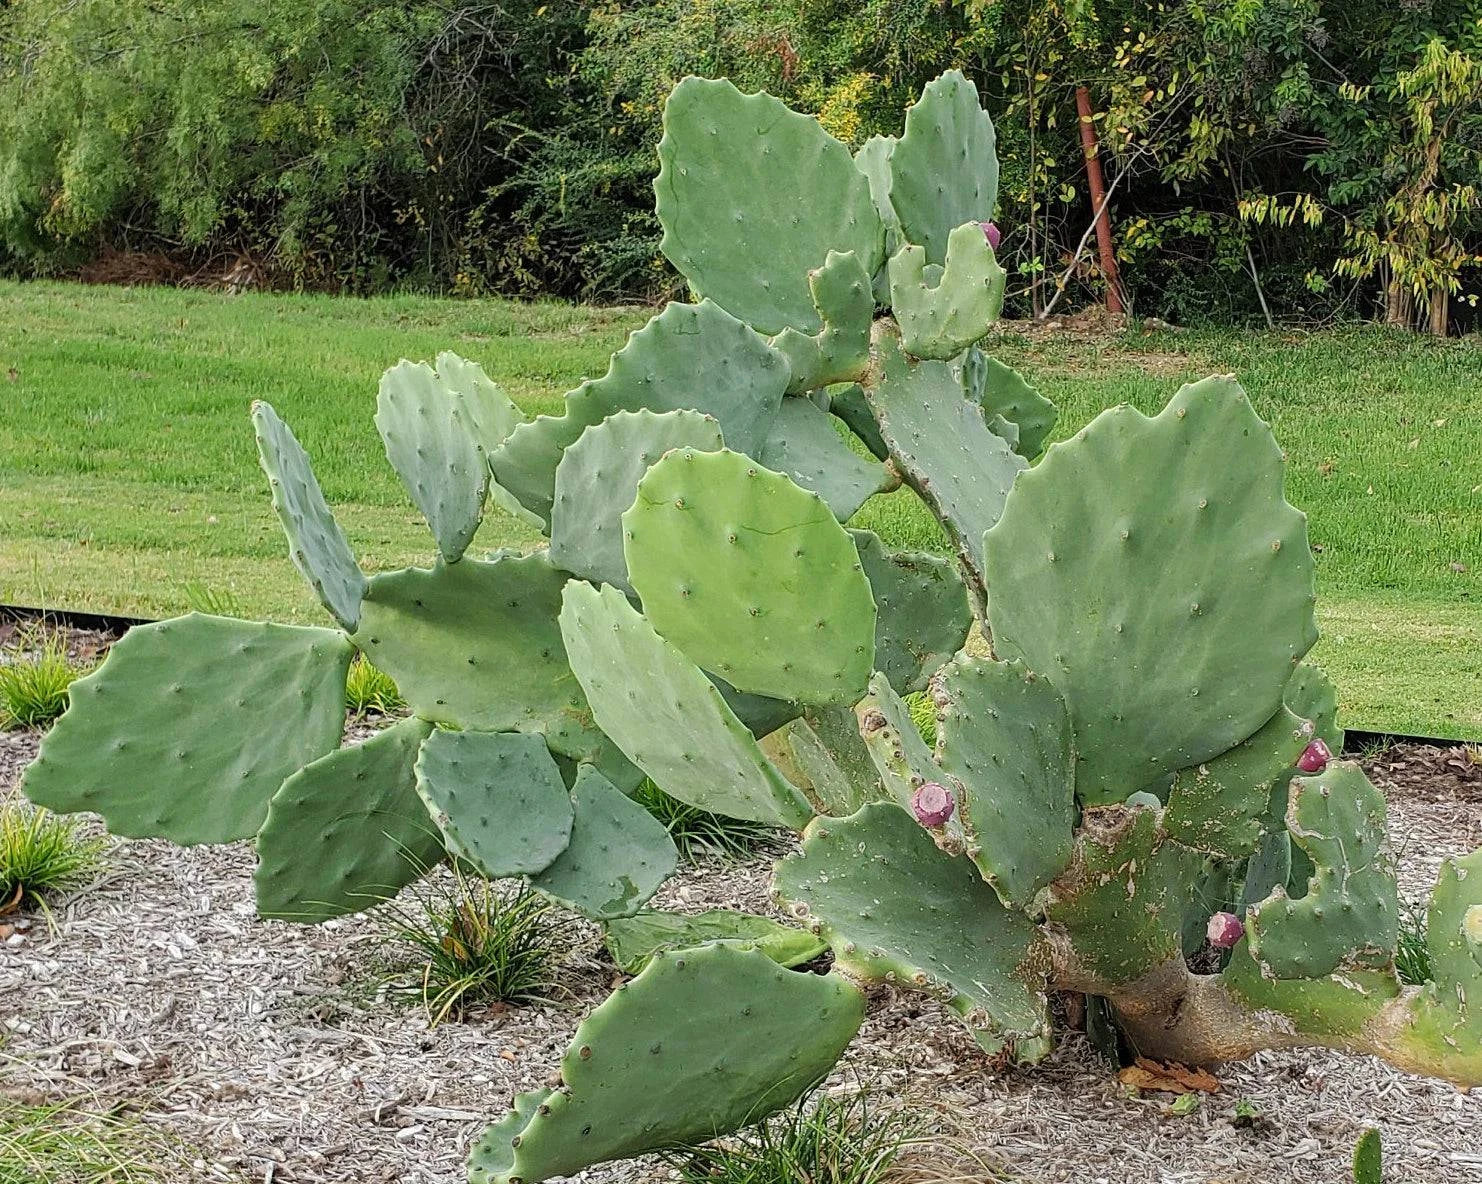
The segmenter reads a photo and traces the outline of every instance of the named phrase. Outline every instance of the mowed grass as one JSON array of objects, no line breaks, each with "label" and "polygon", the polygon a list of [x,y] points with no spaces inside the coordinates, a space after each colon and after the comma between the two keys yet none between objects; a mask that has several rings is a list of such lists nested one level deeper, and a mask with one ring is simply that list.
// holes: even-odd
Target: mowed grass
[{"label": "mowed grass", "polygon": [[[0,284],[0,602],[154,617],[185,610],[192,584],[228,594],[248,613],[295,621],[319,620],[320,612],[289,563],[257,462],[247,411],[253,399],[269,399],[300,435],[355,547],[373,571],[429,560],[427,531],[386,464],[372,418],[379,374],[401,357],[430,359],[443,348],[477,359],[530,413],[558,411],[561,393],[598,373],[649,310],[401,297],[369,299]],[[1475,342],[1436,342],[1371,329],[1329,334],[1161,333],[1099,340],[1006,333],[992,348],[1061,404],[1061,438],[1118,401],[1154,412],[1181,382],[1220,372],[1237,373],[1288,452],[1288,497],[1308,513],[1317,556],[1323,638],[1315,655],[1340,680],[1346,722],[1354,728],[1482,738],[1482,608],[1477,604],[1482,539],[1482,348]],[[871,502],[859,519],[898,546],[941,547],[941,535],[912,494],[900,493]],[[492,509],[474,548],[535,545],[533,530]]]}]

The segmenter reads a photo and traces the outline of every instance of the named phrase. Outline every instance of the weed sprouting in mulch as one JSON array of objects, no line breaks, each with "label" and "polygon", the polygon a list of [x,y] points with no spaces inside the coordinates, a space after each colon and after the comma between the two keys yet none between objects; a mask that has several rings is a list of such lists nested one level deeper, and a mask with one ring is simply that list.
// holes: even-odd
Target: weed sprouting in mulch
[{"label": "weed sprouting in mulch", "polygon": [[0,1184],[157,1184],[189,1178],[189,1157],[168,1136],[117,1110],[92,1110],[76,1099],[46,1104],[27,1104],[0,1097]]},{"label": "weed sprouting in mulch", "polygon": [[385,950],[390,968],[383,983],[388,997],[419,1000],[434,1025],[462,1018],[481,1007],[500,1003],[516,1005],[551,1002],[561,993],[560,970],[575,940],[573,919],[539,894],[527,888],[514,889],[494,884],[456,865],[448,873],[414,891],[406,900],[387,904],[380,913],[385,929]]},{"label": "weed sprouting in mulch", "polygon": [[58,816],[27,803],[15,792],[0,800],[0,913],[47,904],[51,899],[87,885],[102,870],[108,839],[85,834],[78,820]]},{"label": "weed sprouting in mulch", "polygon": [[1402,903],[1400,914],[1395,957],[1395,969],[1401,982],[1408,985],[1420,985],[1432,980],[1432,971],[1430,952],[1427,942],[1426,917],[1424,908],[1412,903]]},{"label": "weed sprouting in mulch", "polygon": [[783,840],[778,829],[767,824],[723,816],[689,805],[664,792],[649,779],[645,779],[632,796],[667,829],[681,857],[686,863],[693,864],[706,856],[734,860],[778,850]]},{"label": "weed sprouting in mulch", "polygon": [[65,641],[61,635],[37,630],[22,635],[14,650],[0,657],[0,728],[45,728],[67,709],[70,684],[87,671],[87,667],[69,657]]}]

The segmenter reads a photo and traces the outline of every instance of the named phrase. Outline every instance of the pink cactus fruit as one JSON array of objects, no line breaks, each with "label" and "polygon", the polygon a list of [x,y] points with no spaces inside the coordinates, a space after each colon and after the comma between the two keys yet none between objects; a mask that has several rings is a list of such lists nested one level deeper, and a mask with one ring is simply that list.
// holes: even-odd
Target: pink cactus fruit
[{"label": "pink cactus fruit", "polygon": [[1323,740],[1319,738],[1309,743],[1297,760],[1296,767],[1304,773],[1312,774],[1321,773],[1332,759],[1332,753]]},{"label": "pink cactus fruit", "polygon": [[1210,917],[1207,927],[1207,937],[1211,945],[1219,949],[1230,949],[1243,937],[1245,929],[1242,921],[1234,914],[1227,912],[1217,912]]},{"label": "pink cactus fruit", "polygon": [[989,245],[995,252],[998,250],[1001,240],[1001,232],[994,222],[989,221],[979,223],[984,232]]},{"label": "pink cactus fruit", "polygon": [[953,815],[955,808],[955,801],[951,792],[941,784],[934,782],[925,782],[913,792],[911,801],[912,811],[919,822],[925,827],[937,827],[946,823]]}]

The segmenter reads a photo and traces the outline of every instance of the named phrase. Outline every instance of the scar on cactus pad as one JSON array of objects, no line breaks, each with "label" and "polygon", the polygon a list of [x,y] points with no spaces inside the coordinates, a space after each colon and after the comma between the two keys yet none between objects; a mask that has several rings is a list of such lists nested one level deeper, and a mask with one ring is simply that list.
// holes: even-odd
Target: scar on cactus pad
[{"label": "scar on cactus pad", "polygon": [[[1040,1061],[1053,1049],[1050,992],[1092,994],[1141,1054],[1197,1065],[1300,1046],[1346,1049],[1465,1086],[1482,1085],[1482,851],[1443,862],[1427,911],[1428,982],[1405,986],[1395,975],[1397,889],[1382,797],[1342,752],[1334,687],[1305,657],[1317,638],[1307,519],[1284,499],[1281,449],[1231,375],[1183,386],[1155,416],[1113,407],[1050,445],[1055,405],[987,351],[1000,304],[995,133],[971,80],[953,70],[927,86],[896,137],[876,137],[856,157],[812,118],[718,80],[684,79],[667,101],[655,192],[663,249],[696,298],[660,312],[554,415],[528,420],[479,366],[450,354],[388,370],[376,419],[390,461],[430,528],[427,566],[366,577],[313,474],[311,452],[264,403],[253,414],[270,492],[295,563],[328,613],[322,627],[283,626],[197,615],[133,630],[85,680],[22,779],[23,792],[52,811],[99,813],[116,833],[200,844],[256,838],[260,913],[314,922],[365,907],[449,857],[523,883],[601,923],[639,973],[584,1019],[555,1084],[521,1096],[476,1142],[468,1171],[475,1184],[525,1184],[736,1128],[791,1103],[827,1074],[861,1022],[872,982],[946,999],[993,1064]],[[774,875],[780,906],[807,929],[726,911],[661,925],[646,904],[677,863],[669,836],[629,795],[646,779],[692,807],[794,829],[804,840]],[[952,542],[950,558],[895,552],[848,522],[872,490],[909,484]],[[356,650],[396,679],[412,715],[376,740],[341,750],[345,675]],[[489,500],[543,527],[549,549],[479,557],[469,547]],[[1203,935],[1229,955],[1219,974],[1194,974],[1183,952]],[[935,743],[918,731],[905,698],[928,691]],[[790,968],[824,943],[834,956],[826,975]],[[1239,910],[1208,914],[1213,890]],[[963,651],[974,627],[991,653]]]}]

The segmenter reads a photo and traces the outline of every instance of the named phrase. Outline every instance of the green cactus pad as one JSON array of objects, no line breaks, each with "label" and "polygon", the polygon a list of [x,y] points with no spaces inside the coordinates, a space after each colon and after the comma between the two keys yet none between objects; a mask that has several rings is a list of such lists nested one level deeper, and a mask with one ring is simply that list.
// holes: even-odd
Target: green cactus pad
[{"label": "green cactus pad", "polygon": [[820,818],[808,827],[801,853],[786,857],[776,868],[776,889],[797,915],[817,921],[843,972],[871,982],[892,981],[904,987],[942,992],[965,1019],[983,1049],[993,1053],[1013,1041],[1040,1042],[1049,1032],[1044,991],[1050,955],[1031,921],[1005,908],[967,860],[946,855],[908,814],[887,803],[874,803],[845,819]]},{"label": "green cactus pad", "polygon": [[689,408],[714,417],[730,447],[755,456],[764,444],[791,376],[787,360],[756,332],[709,300],[696,304],[671,303],[631,337],[613,357],[605,377],[585,381],[565,398],[565,411],[560,417],[542,416],[518,427],[489,460],[496,480],[544,522],[550,522],[557,469],[565,450],[576,443],[584,431],[617,411],[647,409],[658,413]]},{"label": "green cactus pad", "polygon": [[1243,912],[1267,898],[1278,885],[1286,888],[1292,876],[1292,846],[1290,836],[1283,825],[1280,830],[1268,830],[1246,864],[1240,900]]},{"label": "green cactus pad", "polygon": [[759,1120],[796,1099],[829,1071],[864,1019],[864,996],[838,975],[821,976],[785,970],[759,951],[713,945],[654,958],[639,976],[615,992],[581,1024],[561,1063],[562,1087],[540,1100],[525,1098],[526,1121],[507,1118],[484,1133],[470,1156],[470,1184],[534,1184],[555,1176],[571,1175],[596,1162],[629,1158],[651,1150],[701,1142]]},{"label": "green cactus pad", "polygon": [[487,459],[464,409],[464,403],[428,364],[402,361],[382,376],[375,419],[390,462],[430,526],[441,555],[450,564],[460,559],[479,527],[490,478]]},{"label": "green cactus pad", "polygon": [[34,803],[58,813],[89,811],[101,814],[113,835],[163,838],[181,845],[230,842],[251,837],[260,828],[270,800],[290,774],[338,747],[344,725],[344,687],[353,650],[338,631],[260,623],[195,614],[130,629],[95,671],[70,685],[70,707],[43,740],[38,758],[24,772],[21,789]]},{"label": "green cactus pad", "polygon": [[929,282],[925,247],[905,245],[889,260],[888,270],[892,308],[899,324],[903,348],[914,357],[949,360],[983,337],[1001,314],[1006,278],[980,226],[975,221],[955,228],[948,239],[946,264],[936,282]]},{"label": "green cactus pad", "polygon": [[931,693],[939,711],[936,763],[960,785],[964,795],[959,804],[971,858],[1007,907],[1027,908],[1037,892],[1067,868],[1071,860],[1075,814],[1071,729],[1064,702],[1049,682],[1025,670],[1020,663],[1005,663],[959,655],[933,678]]},{"label": "green cactus pad", "polygon": [[942,264],[946,260],[949,234],[964,223],[992,220],[996,203],[999,170],[993,121],[981,108],[975,85],[956,70],[948,71],[926,86],[920,99],[907,110],[904,134],[891,153],[891,183],[889,192],[905,241],[925,247],[928,262]]},{"label": "green cactus pad", "polygon": [[491,880],[543,872],[566,848],[572,831],[573,809],[561,772],[540,736],[522,733],[436,730],[425,742],[416,760],[416,792],[443,834],[448,850]]},{"label": "green cactus pad", "polygon": [[[840,816],[852,813],[867,801],[880,797],[880,783],[868,754],[861,746],[867,768],[864,777],[854,778],[807,718],[790,721],[787,726],[761,740],[762,749],[788,780],[802,790],[819,813]],[[821,709],[827,716],[845,716],[852,731],[855,718],[852,711],[844,707],[833,706]]]},{"label": "green cactus pad", "polygon": [[811,335],[787,327],[770,343],[789,360],[791,375],[788,394],[799,394],[834,384],[858,380],[868,368],[871,325],[876,307],[870,277],[854,252],[842,254],[830,251],[822,267],[809,272],[809,288],[823,328]]},{"label": "green cactus pad", "polygon": [[366,581],[342,531],[325,500],[304,448],[270,405],[260,401],[252,404],[252,415],[261,465],[269,480],[273,505],[288,538],[290,558],[328,612],[348,631],[356,628]]},{"label": "green cactus pad", "polygon": [[556,565],[576,575],[629,590],[623,547],[621,516],[633,503],[639,482],[650,466],[672,449],[686,447],[701,451],[718,451],[724,444],[719,426],[713,418],[694,411],[680,410],[658,413],[645,410],[617,412],[584,431],[580,439],[567,448],[556,471],[555,498],[550,524],[550,557]]},{"label": "green cactus pad", "polygon": [[[866,180],[846,147],[823,130],[815,118],[796,113],[768,94],[743,95],[728,81],[688,77],[673,88],[665,107],[659,153],[660,171],[654,183],[657,215],[664,229],[660,249],[695,289],[763,333],[776,334],[787,328],[813,334],[822,325],[807,282],[807,270],[823,266],[830,251],[854,253],[866,273],[873,276],[883,257],[883,229]],[[748,450],[728,434],[730,446]]]},{"label": "green cactus pad", "polygon": [[751,733],[726,704],[719,689],[687,658],[660,636],[617,588],[568,583],[560,616],[560,628],[570,660],[600,724],[623,752],[665,792],[701,809],[728,816],[801,828],[813,814],[803,796],[768,762]]},{"label": "green cactus pad", "polygon": [[1287,1017],[1298,1031],[1314,1037],[1349,1038],[1356,1036],[1401,992],[1395,976],[1389,971],[1354,970],[1313,979],[1280,980],[1271,978],[1250,954],[1249,941],[1240,941],[1231,952],[1230,961],[1221,975],[1221,982],[1231,996],[1254,1009]]},{"label": "green cactus pad", "polygon": [[654,627],[689,658],[742,691],[808,703],[851,702],[861,694],[872,668],[876,609],[852,539],[821,498],[736,451],[701,453],[680,449],[653,466],[640,484],[634,506],[623,516],[625,553],[631,580]]},{"label": "green cactus pad", "polygon": [[1426,942],[1434,980],[1426,985],[1411,1008],[1412,1024],[1404,1039],[1423,1056],[1440,1064],[1451,1079],[1482,1085],[1482,848],[1468,855],[1443,861],[1427,912]]},{"label": "green cactus pad", "polygon": [[342,748],[310,764],[287,779],[272,800],[256,844],[258,861],[254,877],[258,911],[260,916],[311,924],[362,911],[390,898],[443,860],[443,839],[416,793],[414,767],[419,750],[433,725],[412,716],[360,744]]},{"label": "green cactus pad", "polygon": [[965,397],[958,372],[944,361],[910,362],[902,353],[882,342],[886,357],[882,383],[865,391],[883,437],[898,468],[947,529],[957,553],[972,572],[983,575],[983,533],[998,522],[1015,477],[1027,465],[1003,439],[989,430],[979,406]]},{"label": "green cactus pad", "polygon": [[767,917],[725,910],[712,910],[693,915],[647,911],[607,923],[605,935],[606,946],[620,969],[629,974],[639,974],[659,950],[669,952],[705,945],[720,944],[759,950],[779,965],[790,968],[810,962],[829,948],[826,942],[808,931],[781,924]]},{"label": "green cactus pad", "polygon": [[1089,804],[1117,801],[1166,774],[1207,761],[1246,739],[1275,714],[1295,665],[1315,641],[1313,566],[1304,517],[1282,497],[1282,456],[1270,432],[1232,378],[1214,378],[1182,388],[1158,416],[1149,418],[1126,405],[1106,412],[1018,479],[1001,520],[986,536],[988,616],[998,656],[1018,659],[1050,678],[1067,701],[1076,734],[1078,795]]},{"label": "green cactus pad", "polygon": [[880,432],[873,412],[860,385],[850,384],[834,388],[829,392],[829,411],[851,430],[877,459],[884,460],[889,457],[889,450]]},{"label": "green cactus pad", "polygon": [[468,559],[456,564],[379,574],[370,580],[355,641],[375,665],[392,676],[414,712],[431,721],[477,731],[515,730],[542,733],[552,751],[577,759],[599,760],[606,746],[566,660],[557,621],[566,573],[553,566],[544,552],[522,557],[506,554],[491,562]]},{"label": "green cactus pad", "polygon": [[1108,984],[1128,983],[1170,958],[1182,954],[1182,930],[1189,885],[1204,862],[1199,854],[1162,838],[1155,809],[1114,805],[1085,810],[1077,837],[1071,867],[1050,886],[1044,915],[1068,935],[1076,954],[1086,968]]},{"label": "green cactus pad", "polygon": [[492,454],[527,417],[500,386],[489,378],[480,365],[448,350],[436,356],[436,372],[438,380],[453,395],[466,427],[485,454]]},{"label": "green cactus pad", "polygon": [[872,199],[885,230],[885,257],[893,255],[898,248],[899,234],[899,220],[890,198],[891,180],[891,156],[897,141],[895,136],[877,135],[868,139],[854,155],[855,166],[864,174],[868,182]]},{"label": "green cactus pad", "polygon": [[1311,662],[1303,661],[1296,668],[1284,691],[1284,701],[1286,708],[1299,718],[1310,720],[1313,724],[1315,737],[1323,740],[1333,754],[1342,753],[1345,742],[1345,732],[1337,723],[1337,690],[1323,669]]},{"label": "green cactus pad", "polygon": [[581,765],[570,794],[574,817],[567,846],[547,868],[528,879],[531,886],[593,920],[602,920],[630,916],[639,910],[677,867],[677,851],[665,827],[640,804],[627,797],[591,765]]},{"label": "green cactus pad", "polygon": [[1018,372],[977,348],[969,349],[963,364],[964,384],[968,397],[979,404],[990,422],[999,416],[1017,429],[1017,439],[1013,444],[1015,452],[1031,461],[1039,456],[1059,414],[1056,405],[1028,383]]},{"label": "green cactus pad", "polygon": [[738,691],[717,676],[707,675],[710,681],[718,688],[726,705],[755,737],[762,738],[799,716],[804,709],[801,705],[789,701]]},{"label": "green cactus pad", "polygon": [[771,433],[758,458],[763,466],[788,477],[801,487],[819,493],[836,519],[842,522],[852,517],[870,496],[897,486],[900,480],[883,465],[856,454],[836,429],[833,418],[809,399],[789,398],[784,399]]},{"label": "green cactus pad", "polygon": [[1398,927],[1397,887],[1386,840],[1386,803],[1355,762],[1333,762],[1317,777],[1294,779],[1286,824],[1294,842],[1306,852],[1315,867],[1306,896],[1292,901],[1280,888],[1248,914],[1248,939],[1252,955],[1263,965],[1269,975],[1279,979],[1315,979],[1342,969],[1385,969],[1392,963]]},{"label": "green cactus pad", "polygon": [[1382,1141],[1380,1131],[1372,1127],[1364,1131],[1355,1145],[1353,1157],[1353,1168],[1354,1184],[1383,1184],[1383,1164]]},{"label": "green cactus pad", "polygon": [[1299,718],[1283,706],[1270,721],[1244,742],[1217,757],[1176,774],[1169,796],[1163,824],[1170,836],[1189,847],[1223,859],[1239,859],[1251,855],[1260,843],[1272,785],[1289,769],[1314,737],[1312,721]]}]

